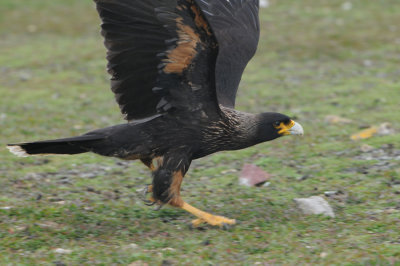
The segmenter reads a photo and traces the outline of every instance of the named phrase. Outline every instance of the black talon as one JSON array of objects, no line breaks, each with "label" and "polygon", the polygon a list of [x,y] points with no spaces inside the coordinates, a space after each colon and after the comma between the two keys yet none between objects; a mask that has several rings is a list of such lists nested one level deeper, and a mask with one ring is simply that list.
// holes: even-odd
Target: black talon
[{"label": "black talon", "polygon": [[143,200],[144,204],[148,206],[152,206],[157,203],[149,200]]},{"label": "black talon", "polygon": [[146,195],[149,193],[148,190],[148,189],[150,185],[146,185],[142,192],[140,196],[141,200],[143,201],[145,205],[149,206],[153,206],[156,202],[152,201],[146,199]]},{"label": "black talon", "polygon": [[148,193],[150,193],[148,191],[149,185],[145,185],[145,186],[142,192],[142,197],[145,198],[147,194]]}]

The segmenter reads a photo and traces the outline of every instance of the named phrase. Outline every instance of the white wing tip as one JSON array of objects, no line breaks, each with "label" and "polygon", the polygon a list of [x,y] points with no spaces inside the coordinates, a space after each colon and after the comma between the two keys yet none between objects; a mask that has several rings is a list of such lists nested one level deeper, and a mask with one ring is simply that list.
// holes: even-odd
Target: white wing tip
[{"label": "white wing tip", "polygon": [[15,145],[8,145],[7,147],[9,151],[17,156],[22,157],[28,157],[29,155],[21,146]]}]

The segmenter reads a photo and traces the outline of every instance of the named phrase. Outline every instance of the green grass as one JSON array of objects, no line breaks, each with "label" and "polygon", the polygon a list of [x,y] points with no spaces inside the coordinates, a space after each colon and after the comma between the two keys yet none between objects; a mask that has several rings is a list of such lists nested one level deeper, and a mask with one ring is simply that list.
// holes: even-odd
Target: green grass
[{"label": "green grass", "polygon": [[[367,144],[390,155],[388,144],[394,144],[393,150],[400,150],[400,135],[382,136],[356,142],[350,140],[350,135],[366,126],[389,122],[399,133],[400,71],[400,2],[396,0],[353,0],[351,10],[342,9],[343,1],[334,0],[272,1],[270,7],[261,11],[262,34],[257,54],[247,68],[241,84],[237,108],[249,112],[278,111],[295,117],[304,127],[306,135],[302,138],[287,137],[241,151],[219,153],[194,162],[184,182],[182,194],[187,201],[202,209],[239,220],[240,224],[226,231],[215,228],[191,229],[187,226],[193,217],[181,210],[166,207],[157,212],[144,205],[138,197],[138,190],[151,181],[150,175],[142,165],[93,155],[16,158],[5,149],[6,143],[63,137],[122,122],[122,117],[110,91],[105,66],[105,52],[99,32],[99,21],[92,1],[20,0],[3,0],[0,9],[0,126],[1,130],[0,165],[0,265],[26,265],[63,263],[69,265],[126,265],[138,260],[153,265],[169,262],[179,265],[253,265],[259,263],[290,265],[298,264],[351,265],[400,265],[400,160],[379,156],[371,160],[363,159],[362,145]],[[295,209],[294,198],[321,195],[328,190],[336,190],[342,193],[327,199],[336,212],[336,218],[302,215]],[[237,178],[244,163],[256,164],[272,175],[270,186],[255,188],[240,187]],[[354,120],[351,124],[330,125],[323,121],[326,115],[338,115]],[[57,248],[71,249],[72,254],[58,254],[53,251]]]}]

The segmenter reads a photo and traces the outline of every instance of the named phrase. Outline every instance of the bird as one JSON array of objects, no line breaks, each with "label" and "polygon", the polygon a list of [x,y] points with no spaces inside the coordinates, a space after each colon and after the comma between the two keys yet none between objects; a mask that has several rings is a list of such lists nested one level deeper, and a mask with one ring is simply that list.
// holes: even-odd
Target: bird
[{"label": "bird", "polygon": [[202,211],[184,201],[180,194],[181,185],[192,161],[220,151],[230,151],[242,149],[287,135],[303,135],[303,127],[288,116],[280,113],[268,112],[254,114],[236,110],[235,101],[238,88],[245,67],[256,51],[260,37],[259,0],[94,0],[101,22],[101,32],[107,52],[107,70],[111,77],[111,88],[126,122],[67,138],[11,144],[6,147],[16,155],[23,156],[45,154],[78,154],[88,152],[128,160],[139,160],[151,170],[152,182],[145,188],[146,200],[159,206],[170,205],[187,211],[196,217],[192,222],[193,226],[207,225],[220,227],[234,225],[237,220]]}]

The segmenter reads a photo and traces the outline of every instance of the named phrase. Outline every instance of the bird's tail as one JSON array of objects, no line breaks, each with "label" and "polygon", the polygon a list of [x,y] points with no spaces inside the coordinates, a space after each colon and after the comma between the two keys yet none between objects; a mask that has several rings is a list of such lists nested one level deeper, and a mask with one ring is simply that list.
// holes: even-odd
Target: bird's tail
[{"label": "bird's tail", "polygon": [[52,140],[39,141],[35,142],[24,143],[14,144],[8,144],[7,147],[10,151],[16,155],[21,157],[25,157],[30,155],[45,154],[75,154],[84,153],[90,151],[91,143],[99,141],[105,138],[104,136],[94,135],[83,135],[81,136]]}]

